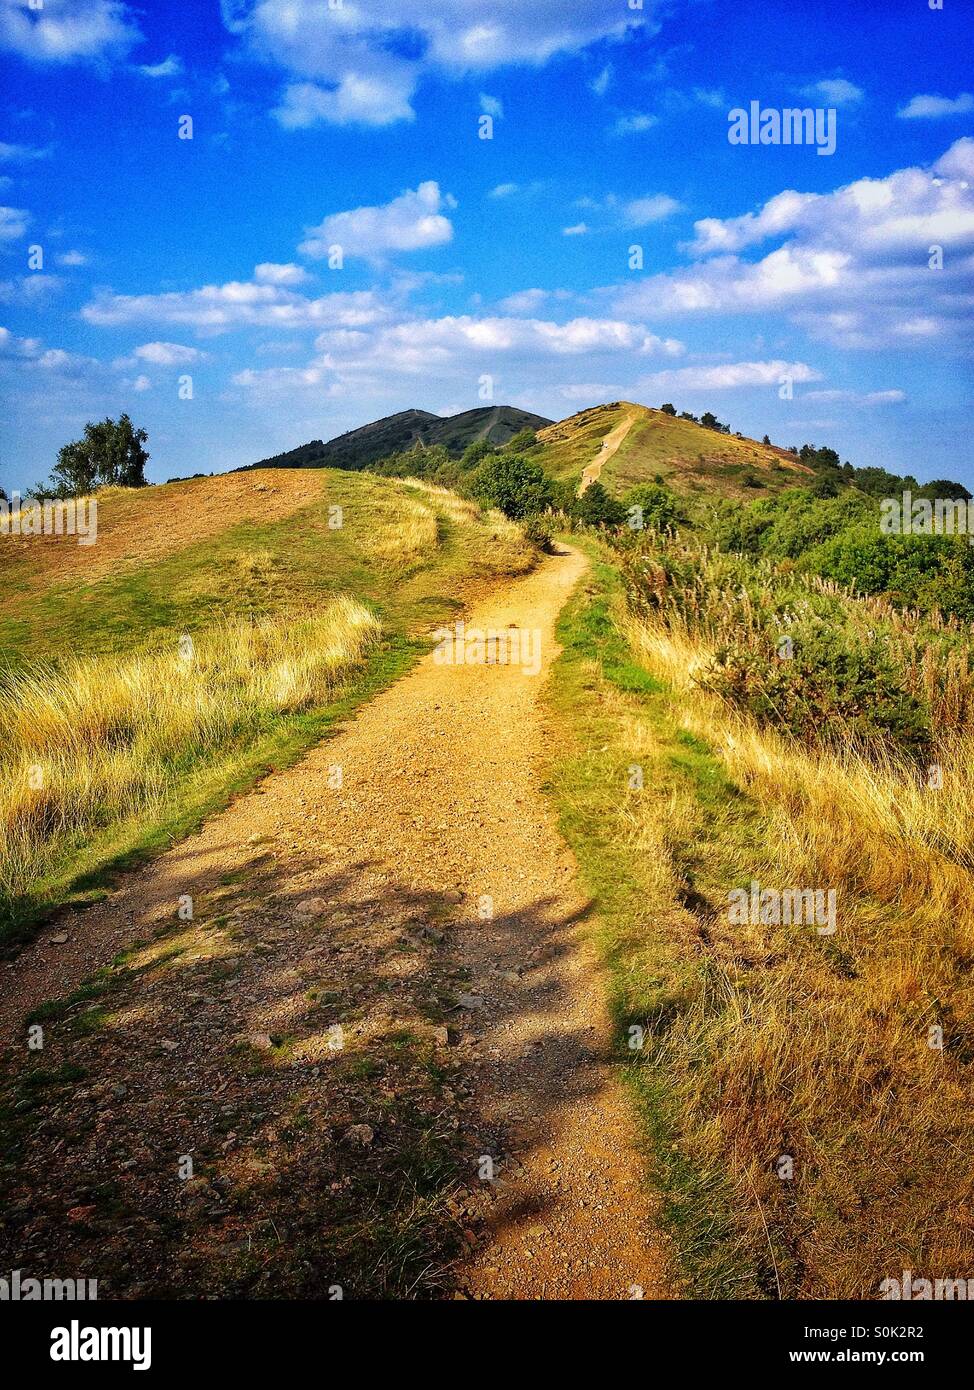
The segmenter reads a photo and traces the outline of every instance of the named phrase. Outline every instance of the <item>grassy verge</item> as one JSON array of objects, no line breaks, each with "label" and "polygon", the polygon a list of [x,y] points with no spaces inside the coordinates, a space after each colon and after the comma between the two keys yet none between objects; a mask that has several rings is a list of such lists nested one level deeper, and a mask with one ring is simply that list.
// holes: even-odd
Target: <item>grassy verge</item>
[{"label": "grassy verge", "polygon": [[[564,832],[598,908],[597,945],[608,970],[619,1060],[644,1126],[646,1159],[652,1181],[663,1197],[663,1216],[677,1243],[692,1296],[708,1298],[754,1297],[767,1290],[768,1272],[763,1252],[752,1247],[734,1219],[737,1195],[715,1152],[709,1159],[687,1143],[687,1118],[667,1067],[666,1037],[679,1023],[692,995],[706,984],[700,965],[684,948],[697,932],[692,906],[706,894],[720,871],[723,846],[712,825],[715,808],[730,804],[732,815],[722,817],[738,838],[753,835],[758,817],[742,799],[732,796],[718,764],[702,746],[681,739],[670,717],[665,689],[635,661],[612,616],[622,594],[618,573],[593,551],[593,568],[562,613],[557,634],[564,650],[553,672],[549,693],[567,749],[553,772],[552,787]],[[649,800],[660,813],[649,823],[641,812]],[[630,785],[642,777],[643,789]]]},{"label": "grassy verge", "polygon": [[[974,1259],[974,1229],[964,1209],[971,1141],[971,920],[966,821],[957,802],[968,772],[945,759],[943,796],[904,779],[898,764],[804,748],[760,727],[693,682],[702,660],[692,633],[627,615],[620,577],[606,555],[597,556],[592,576],[562,617],[563,655],[555,670],[551,694],[572,749],[556,770],[554,786],[565,832],[597,901],[623,1056],[635,1027],[645,1040],[625,1068],[644,1119],[651,1172],[662,1192],[693,1291],[705,1297],[875,1298],[883,1280],[910,1268],[919,1278],[960,1278]],[[835,937],[801,923],[731,920],[728,893],[753,883],[835,887],[839,908]]]},{"label": "grassy verge", "polygon": [[[30,602],[40,618],[28,644],[8,625],[3,631],[8,668],[0,684],[0,732],[7,757],[0,773],[0,946],[14,948],[40,919],[64,904],[83,905],[103,893],[112,873],[170,845],[270,769],[290,764],[364,700],[402,673],[424,649],[431,626],[446,619],[483,584],[530,568],[535,554],[514,525],[448,494],[419,484],[326,472],[316,501],[271,524],[234,524],[205,541],[195,540],[151,561],[106,571],[101,556],[89,582],[47,583],[47,571],[26,572],[30,550],[16,553],[22,581],[41,586]],[[122,507],[129,530],[134,502],[142,505],[146,529],[172,524],[173,488],[108,499],[105,544],[113,544],[112,503]]]}]

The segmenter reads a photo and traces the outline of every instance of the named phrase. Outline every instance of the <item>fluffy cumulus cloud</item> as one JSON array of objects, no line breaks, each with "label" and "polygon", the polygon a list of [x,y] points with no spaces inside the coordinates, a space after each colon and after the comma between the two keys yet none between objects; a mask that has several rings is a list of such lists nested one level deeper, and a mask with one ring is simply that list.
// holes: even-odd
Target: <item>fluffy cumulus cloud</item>
[{"label": "fluffy cumulus cloud", "polygon": [[14,52],[26,60],[46,64],[66,64],[120,57],[142,38],[131,10],[119,0],[45,0],[42,6],[33,9],[23,0],[0,0],[0,49]]},{"label": "fluffy cumulus cloud", "polygon": [[292,263],[280,263],[264,262],[256,266],[254,272],[254,280],[263,284],[290,286],[302,284],[310,278],[307,271],[302,267]]},{"label": "fluffy cumulus cloud", "polygon": [[428,377],[443,382],[469,382],[485,371],[494,372],[506,364],[519,374],[540,360],[587,362],[592,358],[632,360],[679,355],[684,347],[677,339],[659,339],[643,325],[614,320],[579,317],[566,322],[508,315],[450,315],[434,318],[403,314],[398,321],[370,330],[338,326],[323,331],[315,341],[315,356],[304,366],[244,370],[233,381],[255,396],[276,395],[305,388],[326,388],[334,393],[357,389],[363,381],[394,374],[401,377]]},{"label": "fluffy cumulus cloud", "polygon": [[435,181],[426,181],[414,190],[407,190],[385,205],[364,207],[329,215],[319,226],[309,229],[298,250],[312,258],[327,258],[332,246],[340,246],[344,256],[380,259],[391,253],[415,251],[445,244],[453,238],[453,226],[443,211],[456,208],[456,201],[448,194],[443,194]]},{"label": "fluffy cumulus cloud", "polygon": [[410,0],[384,0],[381,6],[350,0],[332,8],[316,0],[221,0],[224,22],[254,54],[280,67],[293,78],[275,114],[284,126],[310,125],[318,121],[383,125],[413,117],[412,98],[423,75],[432,71],[448,75],[488,71],[507,64],[541,64],[557,54],[578,51],[601,39],[618,39],[648,23],[646,12],[605,4],[603,0],[573,0],[568,7],[543,0],[427,0],[419,7]]},{"label": "fluffy cumulus cloud", "polygon": [[[974,285],[974,139],[964,137],[928,168],[906,168],[879,179],[865,178],[823,195],[784,191],[753,212],[726,219],[698,220],[689,250],[698,263],[616,290],[614,308],[625,313],[709,314],[785,310],[802,326],[838,345],[852,348],[931,341],[941,335],[959,340],[966,328]],[[942,249],[942,267],[932,268],[933,247]],[[755,247],[765,251],[755,260],[740,255]]]},{"label": "fluffy cumulus cloud", "polygon": [[974,109],[974,94],[962,93],[955,98],[948,98],[936,95],[917,95],[897,111],[897,115],[902,119],[938,119],[971,113]]},{"label": "fluffy cumulus cloud", "polygon": [[169,367],[193,364],[203,359],[205,355],[202,351],[194,347],[170,342],[156,341],[136,347],[133,354],[134,358],[141,362],[164,367]]},{"label": "fluffy cumulus cloud", "polygon": [[0,327],[0,362],[17,365],[34,373],[38,372],[68,378],[78,378],[101,371],[101,364],[92,358],[75,354],[59,349],[45,349],[40,339],[17,337],[5,327]]},{"label": "fluffy cumulus cloud", "polygon": [[236,281],[189,290],[140,295],[121,295],[103,290],[80,310],[87,323],[102,327],[118,327],[132,324],[157,323],[191,327],[201,334],[212,335],[243,327],[283,328],[320,327],[331,324],[355,327],[375,325],[389,314],[377,295],[370,291],[336,293],[311,299],[283,286],[252,281]]}]

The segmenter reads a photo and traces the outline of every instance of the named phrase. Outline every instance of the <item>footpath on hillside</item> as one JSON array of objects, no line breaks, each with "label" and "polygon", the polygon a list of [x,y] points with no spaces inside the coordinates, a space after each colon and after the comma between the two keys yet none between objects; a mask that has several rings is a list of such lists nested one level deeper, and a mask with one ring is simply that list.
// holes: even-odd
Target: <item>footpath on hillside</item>
[{"label": "footpath on hillside", "polygon": [[[55,945],[56,923],[0,973],[0,1030],[15,1072],[25,1066],[26,1011],[76,989],[134,940],[159,942],[129,956],[119,988],[46,1023],[46,1092],[35,1086],[3,1255],[10,1266],[104,1275],[106,1298],[192,1287],[222,1260],[236,1271],[254,1263],[251,1289],[301,1291],[311,1274],[291,1267],[300,1221],[318,1236],[333,1202],[347,1212],[393,1151],[419,1110],[466,1155],[465,1193],[453,1207],[469,1252],[438,1279],[443,1290],[483,1299],[667,1297],[665,1247],[641,1178],[628,1108],[614,1080],[604,993],[583,922],[588,906],[540,783],[545,755],[542,686],[556,652],[556,615],[587,567],[583,555],[567,549],[481,603],[465,622],[463,664],[431,655],[290,770],[275,774],[151,865],[125,877],[107,901],[70,920],[69,942]],[[476,630],[517,637],[519,660],[477,661]],[[178,1163],[194,1153],[202,1175],[181,1183]],[[194,919],[177,923],[180,904],[192,901]],[[432,1004],[445,1024],[423,1028]]]}]

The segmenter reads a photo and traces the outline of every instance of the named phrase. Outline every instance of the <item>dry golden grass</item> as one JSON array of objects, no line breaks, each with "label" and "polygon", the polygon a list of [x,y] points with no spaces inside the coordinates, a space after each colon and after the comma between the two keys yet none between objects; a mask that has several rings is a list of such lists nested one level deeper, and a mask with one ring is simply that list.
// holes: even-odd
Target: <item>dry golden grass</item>
[{"label": "dry golden grass", "polygon": [[[698,906],[676,952],[694,965],[692,985],[675,968],[684,1002],[659,1045],[686,1123],[685,1141],[701,1169],[717,1165],[731,1175],[755,1243],[766,1248],[775,1283],[787,1297],[876,1297],[881,1280],[907,1269],[928,1278],[966,1277],[974,1273],[974,1108],[974,878],[974,737],[942,736],[935,752],[944,784],[934,789],[909,763],[862,750],[811,751],[761,728],[694,684],[712,654],[705,643],[677,623],[619,617],[638,660],[672,689],[675,723],[716,751],[732,783],[747,793],[756,829],[749,841],[735,832],[740,819],[732,804],[695,806],[687,787],[629,803],[634,851],[651,863],[654,889],[665,903],[678,896],[679,866],[692,860],[697,887],[706,884],[710,910]],[[803,886],[837,890],[838,931],[834,939],[817,936],[813,927],[732,926],[725,894],[752,879],[769,888]],[[782,1182],[774,1169],[782,1154],[795,1159],[795,1179]],[[931,1045],[931,1028],[943,1028],[943,1049]]]},{"label": "dry golden grass", "polygon": [[175,648],[130,656],[87,658],[65,663],[56,671],[35,670],[11,683],[0,695],[0,736],[6,755],[0,771],[0,893],[10,899],[25,896],[64,851],[97,831],[157,805],[196,764],[203,764],[262,728],[274,715],[297,712],[327,702],[379,635],[380,623],[368,608],[350,597],[338,597],[313,616],[291,621],[240,622],[210,629]]}]

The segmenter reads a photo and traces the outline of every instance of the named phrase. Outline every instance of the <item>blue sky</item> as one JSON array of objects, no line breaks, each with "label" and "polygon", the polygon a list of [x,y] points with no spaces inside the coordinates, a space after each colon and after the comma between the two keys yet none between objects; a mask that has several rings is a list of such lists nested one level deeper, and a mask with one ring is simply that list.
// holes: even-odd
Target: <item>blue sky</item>
[{"label": "blue sky", "polygon": [[[228,469],[413,405],[446,414],[494,401],[558,417],[619,397],[716,414],[736,429],[784,444],[829,443],[850,461],[974,483],[970,449],[974,275],[974,15],[962,0],[896,0],[869,6],[747,0],[679,0],[633,8],[627,0],[282,0],[125,4],[118,0],[0,0],[0,481],[9,490],[46,477],[60,447],[91,419],[125,410],[150,432],[151,479]],[[764,108],[810,107],[836,111],[836,151],[822,156],[813,145],[730,145],[728,113],[755,100]],[[193,139],[178,138],[189,115]]]}]

